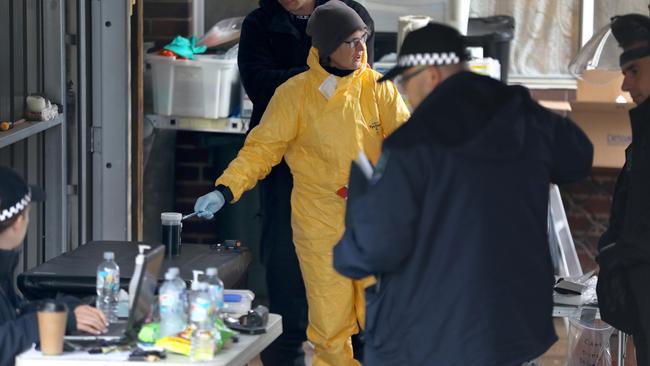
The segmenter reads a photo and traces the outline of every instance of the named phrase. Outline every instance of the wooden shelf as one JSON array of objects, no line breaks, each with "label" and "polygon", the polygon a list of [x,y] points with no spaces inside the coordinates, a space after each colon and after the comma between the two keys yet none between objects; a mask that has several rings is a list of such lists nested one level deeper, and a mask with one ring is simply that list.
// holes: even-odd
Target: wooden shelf
[{"label": "wooden shelf", "polygon": [[52,120],[48,121],[29,121],[22,123],[7,131],[0,131],[0,148],[2,148],[35,135],[51,128],[62,124],[64,119],[63,114],[60,114]]}]

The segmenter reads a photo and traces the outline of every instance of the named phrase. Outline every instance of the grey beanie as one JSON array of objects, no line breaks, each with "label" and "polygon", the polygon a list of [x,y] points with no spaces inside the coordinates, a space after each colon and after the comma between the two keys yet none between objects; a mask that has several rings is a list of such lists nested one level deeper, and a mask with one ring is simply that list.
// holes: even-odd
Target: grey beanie
[{"label": "grey beanie", "polygon": [[331,55],[350,35],[359,30],[367,29],[367,26],[358,14],[354,10],[344,3],[338,0],[331,0],[326,3],[317,7],[310,17],[307,25],[306,32],[312,39],[312,44],[318,51],[320,59],[323,60]]}]

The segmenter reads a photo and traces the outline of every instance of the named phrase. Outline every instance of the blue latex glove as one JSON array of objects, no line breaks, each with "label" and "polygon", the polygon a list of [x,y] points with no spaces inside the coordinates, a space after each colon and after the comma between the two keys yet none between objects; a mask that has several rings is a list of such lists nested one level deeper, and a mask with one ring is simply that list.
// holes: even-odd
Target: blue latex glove
[{"label": "blue latex glove", "polygon": [[225,199],[222,193],[216,190],[209,193],[198,198],[194,206],[194,211],[198,212],[197,216],[208,220],[213,218],[214,214],[220,210],[225,203]]}]

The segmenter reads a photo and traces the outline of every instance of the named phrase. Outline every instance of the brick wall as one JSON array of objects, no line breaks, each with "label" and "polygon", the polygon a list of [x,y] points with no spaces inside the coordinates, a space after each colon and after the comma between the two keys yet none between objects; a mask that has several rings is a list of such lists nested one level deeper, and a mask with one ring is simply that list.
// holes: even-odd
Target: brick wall
[{"label": "brick wall", "polygon": [[[561,193],[574,243],[584,272],[597,268],[595,260],[598,240],[600,236],[605,230],[608,224],[609,216],[614,188],[619,169],[594,168],[590,176],[579,182],[562,186]],[[550,90],[532,90],[531,94],[536,100],[559,101],[565,101],[570,102],[575,100],[575,90],[552,89]],[[555,111],[560,114],[567,115],[562,111]]]},{"label": "brick wall", "polygon": [[577,183],[563,186],[561,190],[562,197],[573,238],[584,272],[597,268],[595,257],[597,253],[597,244],[600,237],[608,225],[613,192],[619,170],[613,169],[595,168],[587,179]]},{"label": "brick wall", "polygon": [[[213,156],[208,149],[197,147],[197,141],[198,133],[183,131],[178,131],[176,145],[176,204],[175,208],[176,212],[188,213],[193,212],[193,207],[196,199],[212,190],[214,186],[215,174],[215,164]],[[214,221],[196,220],[191,219],[183,222],[183,241],[191,243],[217,243],[217,237]]]},{"label": "brick wall", "polygon": [[156,41],[154,42],[165,44],[177,35],[188,36],[191,32],[192,19],[191,18],[192,0],[144,0],[144,41]]}]

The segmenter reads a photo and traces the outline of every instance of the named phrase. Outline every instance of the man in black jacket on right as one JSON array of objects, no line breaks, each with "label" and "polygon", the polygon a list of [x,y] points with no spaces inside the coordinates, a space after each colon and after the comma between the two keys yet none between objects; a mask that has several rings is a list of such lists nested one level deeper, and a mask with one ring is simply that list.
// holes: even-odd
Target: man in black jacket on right
[{"label": "man in black jacket on right", "polygon": [[621,90],[629,92],[637,106],[629,111],[632,130],[632,142],[626,150],[626,161],[616,184],[613,200],[609,227],[600,239],[598,260],[600,268],[597,290],[600,310],[602,318],[615,327],[633,336],[636,351],[637,365],[642,366],[650,366],[650,17],[638,14],[630,14],[614,17],[611,25],[612,33],[623,50],[620,59],[620,65],[625,78]]},{"label": "man in black jacket on right", "polygon": [[[301,344],[306,341],[307,317],[307,303],[304,285],[292,239],[290,197],[293,184],[291,174],[286,163],[282,160],[261,183],[262,205],[262,229],[261,250],[265,267],[270,310],[283,316],[283,334],[262,353],[262,360],[265,366],[295,366],[304,365],[304,354]],[[307,70],[307,57],[312,44],[311,39],[306,33],[307,23],[315,8],[324,4],[330,0],[260,0],[259,7],[246,17],[242,26],[239,48],[238,65],[243,85],[253,105],[249,131],[258,124],[277,87],[292,77]],[[341,0],[356,11],[368,27],[369,37],[366,42],[368,63],[372,65],[374,50],[374,23],[366,9],[354,0]],[[353,342],[357,341],[357,337],[353,337]]]},{"label": "man in black jacket on right", "polygon": [[586,135],[571,121],[547,110],[532,100],[527,90],[466,71],[464,39],[455,29],[439,24],[431,23],[406,35],[398,57],[398,66],[383,77],[395,79],[415,109],[410,120],[385,140],[381,156],[367,185],[351,170],[345,234],[334,250],[334,267],[342,274],[353,279],[375,274],[378,284],[366,290],[366,328],[364,365],[516,366],[530,361],[544,353],[557,339],[552,320],[554,273],[547,237],[547,213],[550,183],[560,184],[581,180],[591,171],[593,148]]}]

